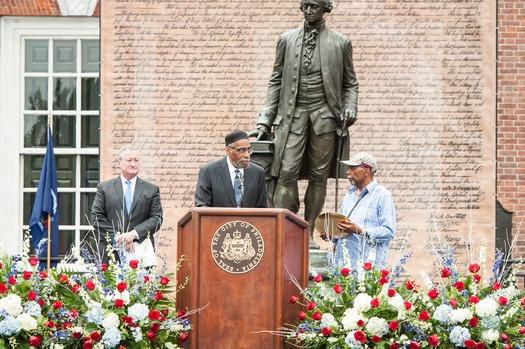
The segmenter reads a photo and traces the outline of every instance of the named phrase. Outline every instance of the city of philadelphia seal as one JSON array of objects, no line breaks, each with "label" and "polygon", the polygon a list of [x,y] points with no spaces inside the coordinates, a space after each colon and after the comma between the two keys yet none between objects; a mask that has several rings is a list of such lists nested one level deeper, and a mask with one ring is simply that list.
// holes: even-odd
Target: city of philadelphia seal
[{"label": "city of philadelphia seal", "polygon": [[227,272],[235,274],[240,274],[245,273],[255,268],[261,260],[264,253],[264,241],[259,231],[252,224],[242,221],[230,221],[221,226],[215,233],[212,238],[211,247],[211,252],[214,260],[218,266]]}]

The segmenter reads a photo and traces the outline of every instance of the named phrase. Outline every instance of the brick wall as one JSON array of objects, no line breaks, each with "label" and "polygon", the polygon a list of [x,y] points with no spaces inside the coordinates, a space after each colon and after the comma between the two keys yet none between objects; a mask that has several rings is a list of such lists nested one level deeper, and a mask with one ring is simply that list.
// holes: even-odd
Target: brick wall
[{"label": "brick wall", "polygon": [[60,16],[61,14],[60,9],[58,5],[57,0],[0,0],[0,15],[19,16]]},{"label": "brick wall", "polygon": [[514,251],[513,258],[525,257],[525,2],[521,0],[499,0],[498,5],[498,75],[497,84],[498,88],[497,105],[497,162],[497,197],[506,210],[513,211],[513,235],[520,234],[519,242]]}]

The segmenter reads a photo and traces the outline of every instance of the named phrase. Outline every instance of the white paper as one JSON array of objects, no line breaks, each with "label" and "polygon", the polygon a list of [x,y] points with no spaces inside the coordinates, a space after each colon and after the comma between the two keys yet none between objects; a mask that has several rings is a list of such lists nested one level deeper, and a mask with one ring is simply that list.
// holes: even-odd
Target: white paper
[{"label": "white paper", "polygon": [[141,267],[148,267],[156,265],[157,261],[154,249],[151,240],[148,238],[141,243],[134,241],[134,252],[129,252],[124,249],[124,255],[128,263],[132,260],[139,260],[140,264],[138,265]]}]

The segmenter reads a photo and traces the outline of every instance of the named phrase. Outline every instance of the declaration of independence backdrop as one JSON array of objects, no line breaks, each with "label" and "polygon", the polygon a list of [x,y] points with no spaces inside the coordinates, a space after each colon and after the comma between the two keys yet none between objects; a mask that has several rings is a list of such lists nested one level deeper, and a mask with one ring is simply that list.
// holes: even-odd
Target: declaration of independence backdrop
[{"label": "declaration of independence backdrop", "polygon": [[[357,0],[333,2],[334,9],[327,17],[327,25],[351,37],[354,49],[354,62],[360,85],[358,123],[351,128],[351,153],[366,151],[375,155],[379,165],[377,180],[393,192],[398,212],[398,229],[389,259],[397,260],[406,252],[414,252],[407,267],[410,274],[433,269],[433,246],[438,240],[447,241],[466,259],[471,258],[471,250],[478,251],[482,240],[486,238],[490,257],[494,246],[495,204],[496,0]],[[280,33],[302,25],[299,1],[221,0],[106,0],[101,2],[102,81],[101,114],[101,181],[113,177],[117,172],[114,160],[117,148],[131,143],[141,149],[142,177],[160,185],[165,216],[161,242],[163,252],[174,258],[176,222],[191,207],[198,171],[203,164],[224,155],[224,135],[234,129],[254,129],[257,113],[264,103],[267,82],[272,70],[276,42]],[[325,210],[334,210],[335,182],[331,179]],[[337,202],[341,202],[348,186],[347,179],[340,179]]]}]

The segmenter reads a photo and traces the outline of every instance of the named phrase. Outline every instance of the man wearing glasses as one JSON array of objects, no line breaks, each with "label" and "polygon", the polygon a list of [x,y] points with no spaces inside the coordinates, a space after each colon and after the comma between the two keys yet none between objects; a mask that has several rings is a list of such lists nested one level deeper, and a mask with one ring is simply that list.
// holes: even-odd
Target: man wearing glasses
[{"label": "man wearing glasses", "polygon": [[250,157],[253,151],[251,147],[248,135],[244,131],[236,130],[225,136],[225,144],[226,156],[219,160],[214,161],[205,165],[200,169],[195,194],[195,207],[267,207],[267,201],[264,170],[259,166],[250,162]]}]

